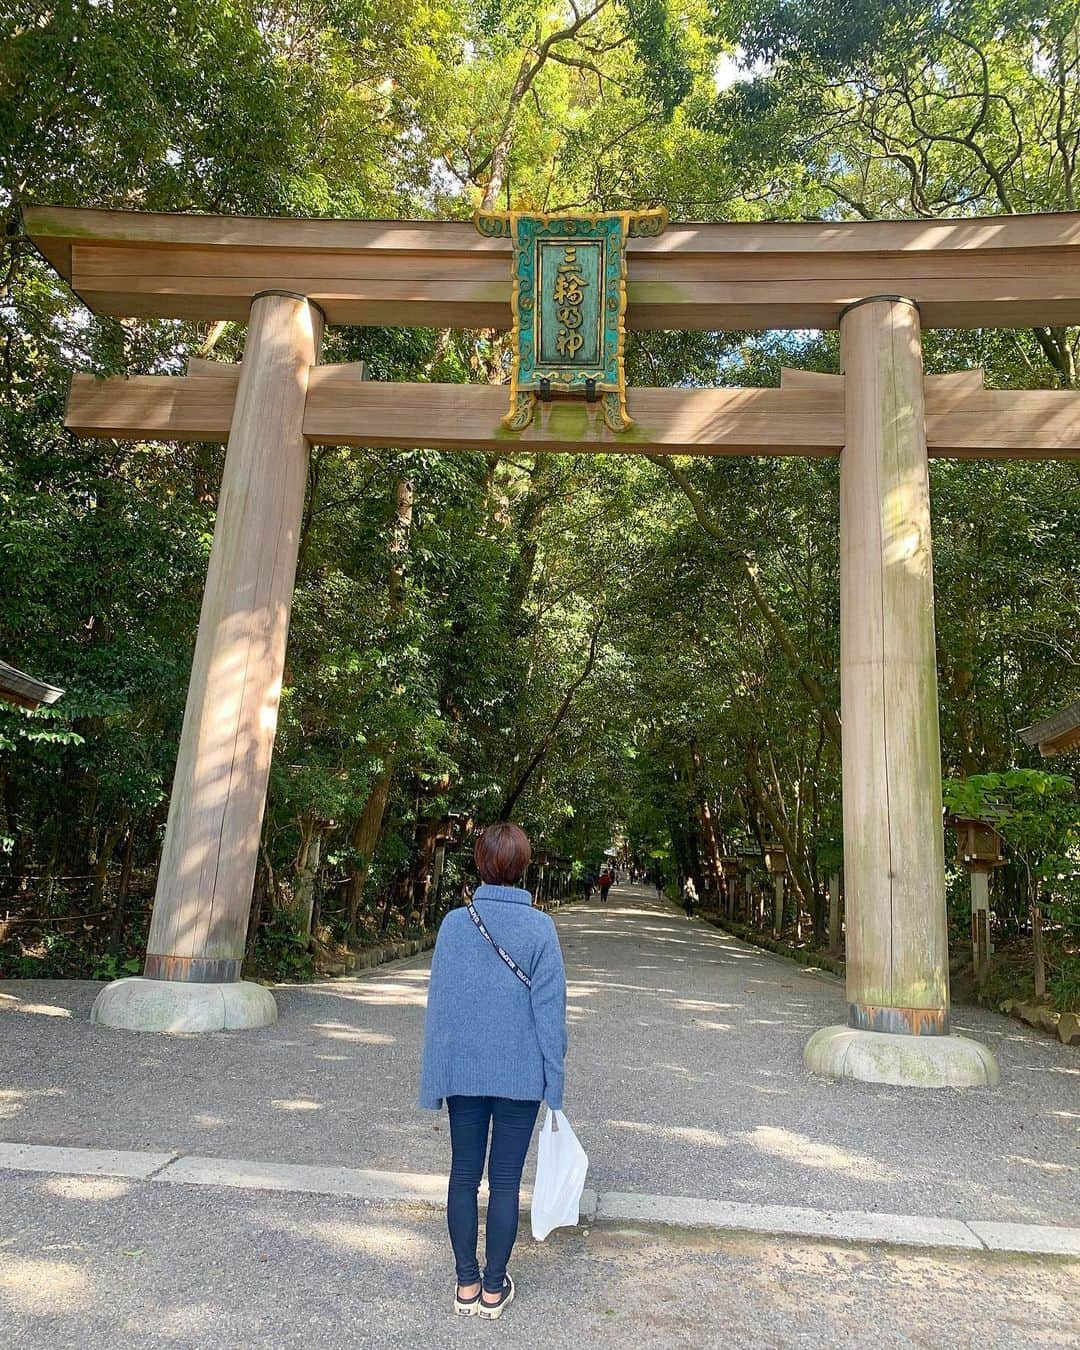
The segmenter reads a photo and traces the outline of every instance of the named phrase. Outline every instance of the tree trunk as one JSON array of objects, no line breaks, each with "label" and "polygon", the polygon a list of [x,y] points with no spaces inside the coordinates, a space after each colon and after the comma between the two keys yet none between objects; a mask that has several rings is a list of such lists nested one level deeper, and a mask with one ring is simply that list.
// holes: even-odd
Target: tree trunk
[{"label": "tree trunk", "polygon": [[589,678],[595,663],[599,635],[603,619],[602,614],[596,621],[592,631],[587,659],[580,673],[569,685],[550,724],[525,768],[512,787],[508,789],[499,813],[499,820],[508,820],[513,809],[532,776],[542,763],[570,709],[574,696]]},{"label": "tree trunk", "polygon": [[305,936],[311,935],[316,881],[320,864],[323,840],[327,831],[325,824],[308,819],[303,826],[303,841],[297,863],[295,888],[292,909],[298,931]]},{"label": "tree trunk", "polygon": [[418,912],[421,926],[427,927],[434,873],[436,848],[441,818],[433,818],[423,823],[423,828],[417,840],[417,854],[412,870],[412,881],[410,898],[412,909]]},{"label": "tree trunk", "polygon": [[388,576],[388,605],[392,614],[399,614],[404,607],[405,585],[405,566],[408,554],[413,514],[413,488],[410,480],[403,477],[396,480],[394,485],[393,508],[389,531],[387,548],[389,557]]},{"label": "tree trunk", "polygon": [[842,921],[840,872],[832,872],[829,881],[829,908],[828,951],[831,956],[839,957],[842,947]]},{"label": "tree trunk", "polygon": [[274,873],[264,835],[260,843],[260,858],[261,866],[257,870],[253,893],[253,900],[245,943],[245,957],[250,958],[254,951],[265,900],[269,899],[272,908],[276,908],[276,889]]},{"label": "tree trunk", "polygon": [[1046,995],[1046,974],[1045,951],[1042,920],[1042,910],[1036,894],[1031,907],[1031,917],[1033,948],[1034,991],[1036,999]]},{"label": "tree trunk", "polygon": [[[380,840],[395,770],[396,746],[391,743],[385,749],[382,768],[374,783],[360,815],[349,836],[349,846],[358,857],[347,883],[345,903],[349,937],[357,938],[359,916],[374,854]],[[392,621],[402,614],[405,604],[405,567],[409,551],[414,503],[413,486],[407,477],[399,477],[393,485],[392,510],[387,542],[388,565],[387,576],[388,606]]]},{"label": "tree trunk", "polygon": [[119,883],[108,947],[109,952],[115,954],[121,949],[127,899],[131,879],[134,829],[129,825],[124,842]]},{"label": "tree trunk", "polygon": [[392,757],[376,780],[349,838],[349,846],[360,857],[348,880],[346,895],[346,912],[349,936],[358,937],[358,920],[373,856],[379,842],[393,778],[394,767]]},{"label": "tree trunk", "polygon": [[746,775],[763,812],[768,819],[787,857],[788,873],[796,902],[805,904],[810,885],[808,874],[783,816],[769,796],[751,753],[746,759]]},{"label": "tree trunk", "polygon": [[126,812],[120,820],[107,826],[103,838],[93,869],[93,883],[89,903],[89,911],[95,913],[103,901],[106,889],[108,869],[115,849],[126,829]]},{"label": "tree trunk", "polygon": [[746,550],[734,544],[710,516],[687,474],[671,462],[669,457],[649,454],[649,459],[666,473],[684,494],[703,530],[718,543],[741,572],[756,607],[780,646],[796,678],[819,713],[826,734],[838,752],[842,749],[840,720],[821,682],[806,668],[798,641],[770,603],[761,584],[757,564]]},{"label": "tree trunk", "polygon": [[722,868],[720,860],[720,851],[712,812],[707,793],[700,781],[702,761],[699,746],[694,738],[689,741],[690,777],[693,793],[697,800],[700,836],[705,868],[705,895],[719,902]]}]

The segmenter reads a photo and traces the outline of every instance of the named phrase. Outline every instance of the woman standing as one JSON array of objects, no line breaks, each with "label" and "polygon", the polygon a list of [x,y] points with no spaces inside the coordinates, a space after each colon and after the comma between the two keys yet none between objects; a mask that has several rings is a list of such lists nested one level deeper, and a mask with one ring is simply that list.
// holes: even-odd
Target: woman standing
[{"label": "woman standing", "polygon": [[[481,881],[470,906],[451,910],[441,924],[432,962],[419,1105],[437,1111],[445,1098],[449,1113],[452,1157],[446,1214],[457,1272],[456,1313],[497,1319],[514,1296],[514,1284],[505,1270],[517,1233],[521,1173],[542,1099],[553,1111],[562,1109],[566,1037],[564,964],[554,924],[549,916],[532,908],[531,893],[518,887],[532,854],[528,838],[518,826],[503,822],[486,828],[477,839],[474,856]],[[477,1195],[487,1154],[489,1194],[483,1279],[477,1261],[478,1216]]]},{"label": "woman standing", "polygon": [[687,918],[692,920],[695,906],[698,902],[698,894],[692,877],[687,876],[683,886],[683,903]]}]

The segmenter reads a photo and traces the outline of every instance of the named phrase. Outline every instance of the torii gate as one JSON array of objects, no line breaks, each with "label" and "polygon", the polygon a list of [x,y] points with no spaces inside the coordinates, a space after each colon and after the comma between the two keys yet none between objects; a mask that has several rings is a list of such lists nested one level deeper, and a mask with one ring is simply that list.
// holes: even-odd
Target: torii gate
[{"label": "torii gate", "polygon": [[264,1025],[277,1015],[272,995],[239,978],[281,685],[310,444],[584,452],[841,455],[841,679],[849,1024],[818,1030],[806,1045],[806,1063],[816,1072],[915,1086],[988,1084],[997,1080],[997,1064],[981,1045],[950,1033],[940,765],[927,455],[967,458],[1080,458],[1080,395],[1069,392],[985,392],[978,372],[923,378],[920,328],[1080,324],[1080,213],[925,222],[686,224],[628,243],[628,326],[641,329],[840,328],[843,377],[787,372],[779,389],[631,389],[632,428],[617,434],[586,403],[545,403],[523,432],[501,426],[507,391],[495,387],[367,383],[358,367],[317,365],[323,323],[510,327],[511,243],[457,223],[299,220],[149,214],[37,207],[23,213],[28,236],[91,309],[103,315],[245,321],[249,327],[241,366],[193,360],[185,377],[74,378],[65,424],[78,435],[227,442],[228,448],[143,976],[109,985],[95,1003],[95,1020],[119,1027],[187,1031]]}]

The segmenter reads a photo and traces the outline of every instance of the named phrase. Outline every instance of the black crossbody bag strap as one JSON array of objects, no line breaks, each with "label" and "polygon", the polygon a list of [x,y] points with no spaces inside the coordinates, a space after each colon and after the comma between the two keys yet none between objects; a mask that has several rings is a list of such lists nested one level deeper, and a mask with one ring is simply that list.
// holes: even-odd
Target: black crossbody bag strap
[{"label": "black crossbody bag strap", "polygon": [[531,989],[531,979],[516,963],[513,959],[495,940],[487,929],[471,900],[467,907],[470,917],[483,937],[489,942],[500,958],[527,988]]}]

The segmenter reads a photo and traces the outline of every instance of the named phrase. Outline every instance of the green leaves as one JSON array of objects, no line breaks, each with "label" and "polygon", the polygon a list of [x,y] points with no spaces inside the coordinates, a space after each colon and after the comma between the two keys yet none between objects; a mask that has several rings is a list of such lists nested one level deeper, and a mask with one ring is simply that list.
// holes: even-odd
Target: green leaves
[{"label": "green leaves", "polygon": [[670,118],[689,93],[694,81],[694,73],[682,31],[666,0],[618,0],[626,8],[626,30],[631,35],[642,68],[640,80],[646,99],[654,103],[666,118]]}]

